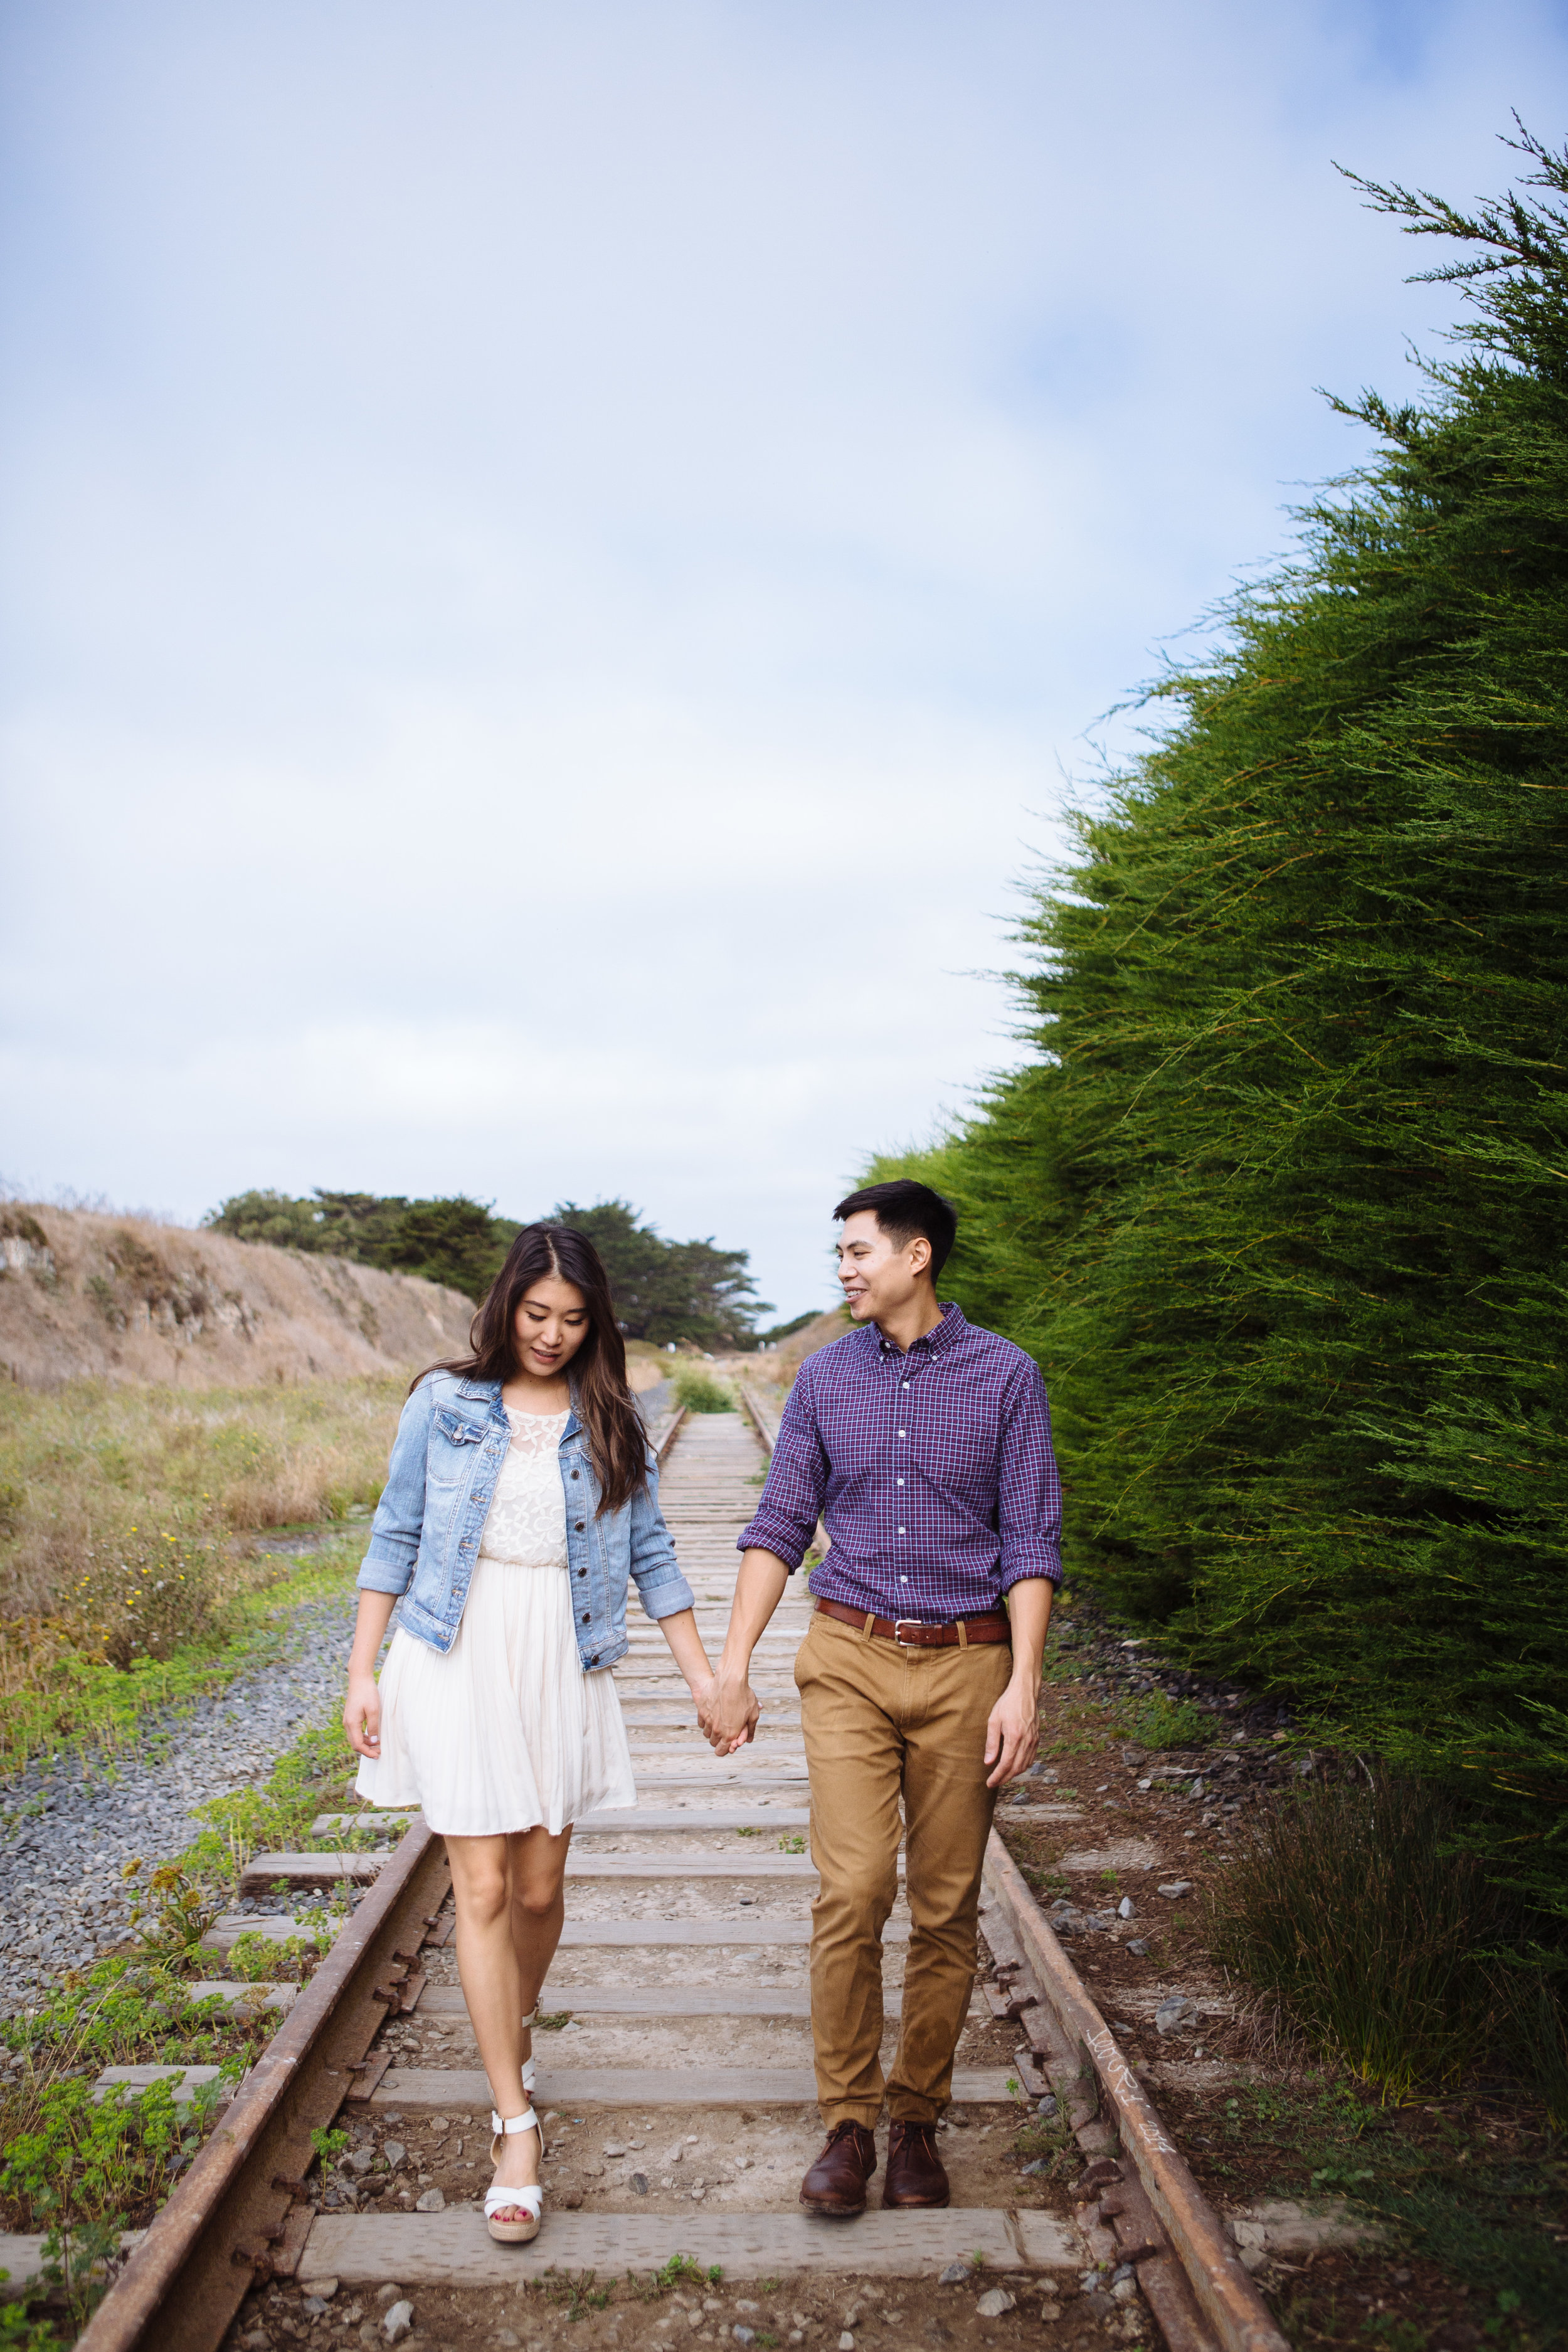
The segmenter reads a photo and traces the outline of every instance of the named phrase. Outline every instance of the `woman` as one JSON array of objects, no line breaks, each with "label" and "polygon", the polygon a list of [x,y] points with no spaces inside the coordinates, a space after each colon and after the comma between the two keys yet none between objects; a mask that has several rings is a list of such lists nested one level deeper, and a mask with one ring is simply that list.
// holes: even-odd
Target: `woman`
[{"label": "woman", "polygon": [[[542,2135],[531,2105],[534,2008],[563,1924],[563,1879],[573,1822],[600,1807],[636,1802],[626,1737],[609,1670],[625,1653],[628,1577],[702,1708],[713,1679],[657,1496],[657,1470],[626,1380],[625,1351],[602,1263],[588,1239],[563,1225],[538,1224],[521,1231],[474,1323],[469,1358],[437,1366],[417,1380],[404,1409],[360,1584],[343,1722],[361,1762],[357,1791],[380,1807],[421,1807],[428,1825],[445,1837],[453,1874],[457,1958],[466,2002],[495,2105],[487,2218],[492,2238],[521,2243],[541,2228]],[[398,1599],[401,1618],[377,1687],[374,1664]]]}]

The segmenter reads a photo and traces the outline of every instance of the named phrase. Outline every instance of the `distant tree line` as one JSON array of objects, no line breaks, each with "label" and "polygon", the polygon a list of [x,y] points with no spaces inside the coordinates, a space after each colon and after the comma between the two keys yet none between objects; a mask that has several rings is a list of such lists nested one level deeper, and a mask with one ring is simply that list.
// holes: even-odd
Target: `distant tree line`
[{"label": "distant tree line", "polygon": [[1077,861],[1033,896],[1020,988],[1032,1058],[991,1086],[975,1117],[928,1151],[879,1161],[868,1174],[917,1173],[958,1202],[962,1234],[943,1289],[1035,1352],[1049,1380],[1065,1469],[1071,1557],[1129,1612],[1164,1626],[1193,1661],[1292,1696],[1310,1722],[1485,1802],[1494,1867],[1533,1903],[1568,1918],[1568,161],[1531,148],[1545,202],[1521,195],[1467,217],[1433,197],[1367,185],[1369,199],[1418,234],[1457,238],[1472,315],[1415,404],[1345,406],[1379,437],[1375,459],[1304,509],[1297,560],[1233,600],[1220,651],[1157,685],[1171,722],[1077,825]]},{"label": "distant tree line", "polygon": [[[254,1190],[227,1199],[204,1221],[209,1228],[243,1240],[323,1254],[424,1277],[479,1301],[489,1286],[523,1221],[499,1216],[487,1205],[462,1195],[420,1199],[317,1190],[305,1198]],[[703,1348],[755,1346],[757,1318],[772,1309],[756,1297],[746,1250],[721,1250],[712,1240],[667,1241],[625,1200],[555,1205],[549,1218],[575,1226],[594,1241],[608,1270],[619,1319],[626,1335],[659,1345],[685,1339]]]}]

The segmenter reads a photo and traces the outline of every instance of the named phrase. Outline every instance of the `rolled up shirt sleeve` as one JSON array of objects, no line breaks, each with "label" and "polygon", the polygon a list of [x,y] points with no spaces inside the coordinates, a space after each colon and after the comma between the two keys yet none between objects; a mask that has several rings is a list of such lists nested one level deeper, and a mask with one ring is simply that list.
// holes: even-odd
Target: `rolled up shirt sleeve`
[{"label": "rolled up shirt sleeve", "polygon": [[998,1567],[1003,1591],[1020,1580],[1044,1577],[1059,1585],[1062,1572],[1060,1551],[1062,1503],[1059,1476],[1054,1454],[1047,1397],[1039,1368],[1027,1359],[1016,1368],[1005,1402],[997,1492],[998,1525],[1001,1545]]},{"label": "rolled up shirt sleeve", "polygon": [[370,1543],[356,1579],[357,1587],[401,1596],[406,1591],[413,1576],[423,1528],[429,1435],[432,1415],[432,1393],[427,1383],[422,1383],[405,1403],[392,1450],[387,1480],[374,1518]]},{"label": "rolled up shirt sleeve", "polygon": [[784,1406],[759,1510],[737,1540],[737,1549],[763,1549],[781,1559],[791,1572],[796,1571],[816,1535],[830,1471],[811,1398],[808,1369],[804,1364]]}]

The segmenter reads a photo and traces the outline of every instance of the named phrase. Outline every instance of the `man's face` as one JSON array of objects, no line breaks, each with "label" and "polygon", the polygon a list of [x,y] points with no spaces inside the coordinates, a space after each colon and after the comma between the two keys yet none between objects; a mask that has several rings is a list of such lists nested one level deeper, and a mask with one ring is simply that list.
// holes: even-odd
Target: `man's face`
[{"label": "man's face", "polygon": [[862,1209],[845,1220],[837,1247],[839,1278],[853,1319],[858,1323],[873,1322],[907,1306],[923,1286],[931,1262],[931,1244],[921,1234],[900,1245],[883,1233],[874,1211]]}]

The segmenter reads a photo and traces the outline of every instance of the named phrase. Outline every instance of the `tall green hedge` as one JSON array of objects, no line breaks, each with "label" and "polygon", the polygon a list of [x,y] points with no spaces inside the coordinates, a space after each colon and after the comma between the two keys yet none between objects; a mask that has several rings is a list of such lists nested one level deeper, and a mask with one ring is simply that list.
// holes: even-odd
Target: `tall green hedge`
[{"label": "tall green hedge", "polygon": [[1283,1692],[1383,1753],[1488,1792],[1510,1875],[1568,1911],[1568,1717],[1563,1715],[1568,1560],[1568,162],[1531,143],[1525,192],[1470,217],[1427,195],[1362,184],[1375,206],[1458,244],[1468,321],[1407,408],[1368,395],[1348,409],[1378,436],[1373,461],[1305,508],[1295,560],[1232,604],[1219,656],[1158,687],[1170,723],[1077,830],[1080,856],[1033,905],[1021,991],[1035,1060],[992,1088],[978,1117],[919,1162],[967,1212],[955,1295],[1037,1353],[1055,1398],[1075,1560],[1210,1664]]}]

